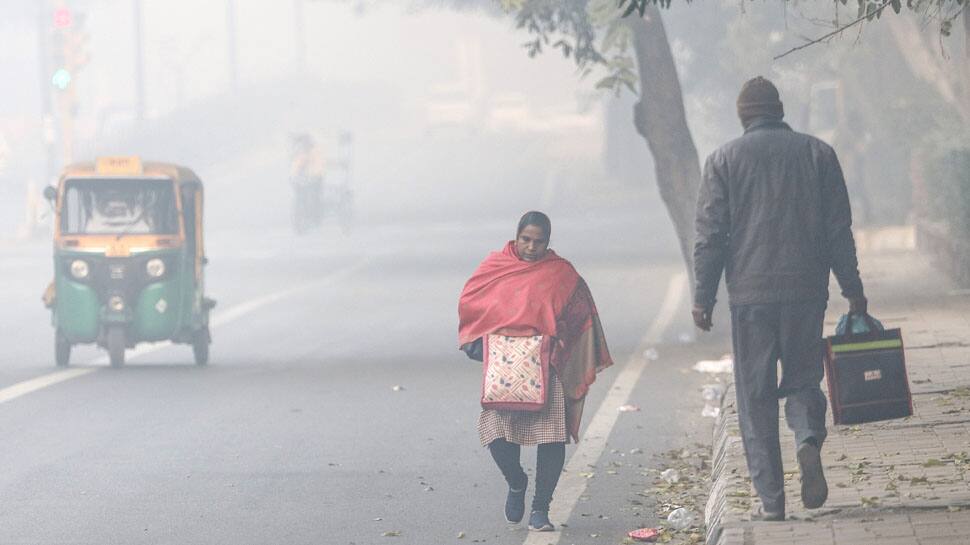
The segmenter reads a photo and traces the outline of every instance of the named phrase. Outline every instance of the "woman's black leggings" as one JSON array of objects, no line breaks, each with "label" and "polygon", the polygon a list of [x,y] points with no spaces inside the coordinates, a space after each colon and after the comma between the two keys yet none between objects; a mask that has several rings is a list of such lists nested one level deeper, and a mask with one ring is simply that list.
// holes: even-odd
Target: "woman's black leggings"
[{"label": "woman's black leggings", "polygon": [[[565,462],[565,443],[561,442],[538,444],[535,492],[532,507],[532,511],[548,511],[552,498],[553,493],[558,483]],[[520,489],[527,484],[527,477],[520,464],[520,445],[508,441],[501,438],[494,441],[488,445],[492,456],[510,487],[514,489]]]}]

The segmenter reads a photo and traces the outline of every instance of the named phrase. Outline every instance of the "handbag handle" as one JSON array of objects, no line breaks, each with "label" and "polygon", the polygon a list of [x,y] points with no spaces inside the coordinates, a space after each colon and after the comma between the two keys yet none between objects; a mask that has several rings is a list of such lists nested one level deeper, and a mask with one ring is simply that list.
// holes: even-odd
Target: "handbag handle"
[{"label": "handbag handle", "polygon": [[480,337],[473,342],[464,344],[460,348],[461,351],[465,352],[468,358],[481,362],[484,360],[483,345],[483,339]]},{"label": "handbag handle", "polygon": [[863,320],[868,328],[870,333],[879,331],[880,329],[873,318],[867,313],[855,313],[849,312],[848,317],[847,330],[849,334],[853,334],[853,319],[857,317]]}]

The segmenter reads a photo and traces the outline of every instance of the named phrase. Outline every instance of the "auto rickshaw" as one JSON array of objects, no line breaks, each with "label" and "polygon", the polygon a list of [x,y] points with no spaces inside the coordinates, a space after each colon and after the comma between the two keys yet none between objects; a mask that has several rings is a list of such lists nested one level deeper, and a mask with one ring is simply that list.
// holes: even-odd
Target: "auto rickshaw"
[{"label": "auto rickshaw", "polygon": [[54,208],[54,279],[43,299],[52,311],[57,366],[68,366],[72,345],[94,343],[108,350],[111,367],[123,366],[126,348],[133,348],[137,343],[167,341],[192,345],[196,365],[207,364],[210,344],[209,313],[215,302],[204,295],[204,267],[206,263],[203,240],[203,184],[193,171],[180,165],[156,162],[143,162],[137,157],[108,157],[65,167],[57,187],[45,188],[45,195]]}]

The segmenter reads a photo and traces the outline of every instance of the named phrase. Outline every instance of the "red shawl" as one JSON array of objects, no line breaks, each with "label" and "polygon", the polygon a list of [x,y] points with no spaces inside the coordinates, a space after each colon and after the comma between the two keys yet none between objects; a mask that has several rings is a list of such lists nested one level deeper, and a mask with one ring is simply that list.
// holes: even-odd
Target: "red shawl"
[{"label": "red shawl", "polygon": [[542,335],[554,338],[555,342],[551,363],[563,385],[566,398],[567,424],[572,438],[577,439],[585,395],[595,379],[596,373],[612,364],[594,302],[586,284],[568,261],[549,250],[541,260],[533,262],[521,260],[515,251],[514,242],[509,242],[501,252],[492,252],[479,266],[465,285],[459,301],[459,346],[470,343],[487,334],[500,332],[511,335]]}]

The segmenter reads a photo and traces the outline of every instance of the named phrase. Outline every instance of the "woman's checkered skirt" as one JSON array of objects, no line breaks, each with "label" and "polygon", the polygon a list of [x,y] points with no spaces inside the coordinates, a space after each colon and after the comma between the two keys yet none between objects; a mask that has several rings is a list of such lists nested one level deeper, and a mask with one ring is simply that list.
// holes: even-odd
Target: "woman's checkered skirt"
[{"label": "woman's checkered skirt", "polygon": [[503,438],[510,442],[522,445],[534,445],[559,442],[568,442],[568,434],[566,429],[564,392],[562,385],[554,371],[550,369],[550,387],[545,407],[540,411],[523,411],[483,409],[478,419],[478,429],[482,445],[486,446],[496,439]]}]

